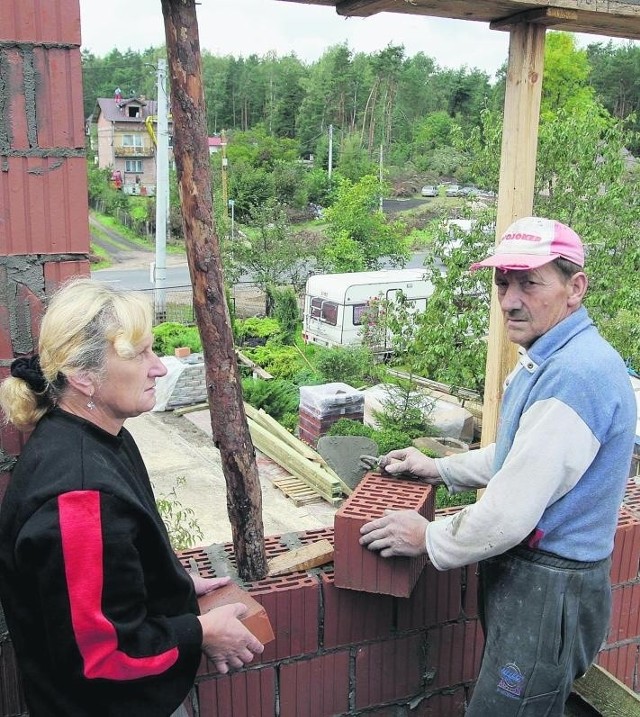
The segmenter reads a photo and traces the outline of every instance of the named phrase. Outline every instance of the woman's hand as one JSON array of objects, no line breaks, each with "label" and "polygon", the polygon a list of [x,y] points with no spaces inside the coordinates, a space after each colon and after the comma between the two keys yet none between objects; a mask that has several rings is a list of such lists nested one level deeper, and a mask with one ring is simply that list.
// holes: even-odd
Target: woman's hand
[{"label": "woman's hand", "polygon": [[225,675],[231,669],[238,669],[252,661],[255,655],[263,652],[264,646],[243,624],[240,620],[246,612],[247,608],[241,603],[232,603],[211,610],[198,618],[201,623],[203,631],[203,643],[202,648],[205,653],[213,662],[218,672]]}]

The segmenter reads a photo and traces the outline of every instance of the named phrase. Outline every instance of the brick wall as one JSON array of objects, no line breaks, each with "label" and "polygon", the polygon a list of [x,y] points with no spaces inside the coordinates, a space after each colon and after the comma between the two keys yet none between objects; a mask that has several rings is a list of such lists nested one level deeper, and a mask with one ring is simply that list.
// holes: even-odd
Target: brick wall
[{"label": "brick wall", "polygon": [[[78,0],[57,0],[53,2],[25,2],[21,0],[3,0],[0,4],[0,203],[0,381],[8,375],[11,362],[16,356],[32,354],[37,345],[37,329],[46,298],[61,282],[73,275],[89,274],[87,256],[89,249],[87,186],[80,49],[80,14]],[[14,716],[26,713],[20,691],[13,651],[0,605],[0,714]],[[9,426],[0,426],[0,502],[8,484],[9,472],[25,441],[25,436]]]},{"label": "brick wall", "polygon": [[[196,681],[201,717],[316,717],[370,715],[382,717],[462,717],[479,668],[483,640],[477,610],[475,565],[440,573],[427,563],[409,597],[398,597],[381,592],[365,592],[335,587],[334,564],[257,581],[244,586],[268,612],[276,638],[249,667],[226,676],[218,675],[210,662],[204,657]],[[635,512],[640,488],[631,482],[621,511],[612,563],[614,611],[608,638],[597,662],[636,692],[640,692],[638,661],[640,646],[640,514]],[[231,543],[183,551],[179,556],[187,568],[195,562],[202,575],[237,574]],[[14,657],[10,645],[0,653],[0,717],[12,717],[25,714]],[[335,541],[334,528],[266,537],[267,558],[324,538]]]}]

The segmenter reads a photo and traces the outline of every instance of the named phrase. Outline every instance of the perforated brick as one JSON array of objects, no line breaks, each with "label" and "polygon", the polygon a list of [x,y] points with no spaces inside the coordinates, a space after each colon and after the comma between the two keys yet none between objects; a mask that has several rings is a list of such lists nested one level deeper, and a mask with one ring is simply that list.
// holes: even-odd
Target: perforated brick
[{"label": "perforated brick", "polygon": [[437,690],[475,681],[479,670],[482,653],[483,637],[480,625],[476,619],[437,627],[428,632],[428,647],[427,670],[435,675],[433,681],[428,685],[429,689]]},{"label": "perforated brick", "polygon": [[636,639],[640,637],[640,582],[636,582],[615,586],[612,590],[612,609],[611,622],[607,641],[609,645],[628,639]]},{"label": "perforated brick", "polygon": [[431,486],[420,483],[389,478],[373,473],[367,473],[353,492],[336,513],[334,523],[335,552],[334,557],[335,585],[341,588],[394,595],[400,597],[409,597],[427,561],[427,554],[413,558],[403,557],[385,558],[359,544],[360,528],[372,519],[382,517],[386,509],[413,509],[428,519],[432,519],[434,495]]},{"label": "perforated brick", "polygon": [[436,570],[431,563],[427,563],[409,599],[397,599],[398,629],[402,631],[411,629],[429,627],[459,619],[462,611],[462,569],[458,569],[442,572]]},{"label": "perforated brick", "polygon": [[349,705],[349,652],[345,650],[308,659],[296,661],[280,666],[280,717],[326,717],[347,712]]},{"label": "perforated brick", "polygon": [[639,658],[639,650],[640,646],[637,642],[629,643],[607,649],[602,651],[598,654],[596,662],[605,669],[630,688],[637,691],[640,686],[638,683],[637,674]]},{"label": "perforated brick", "polygon": [[276,717],[276,673],[273,667],[265,667],[260,669],[250,669],[202,681],[197,684],[197,688],[199,700],[200,717],[243,717],[247,716],[256,717]]},{"label": "perforated brick", "polygon": [[425,637],[422,632],[408,636],[364,645],[357,648],[355,662],[355,696],[356,708],[360,709],[413,696],[421,692],[424,667]]},{"label": "perforated brick", "polygon": [[623,506],[620,510],[612,557],[611,574],[611,580],[613,585],[631,581],[637,578],[640,565],[640,519]]}]

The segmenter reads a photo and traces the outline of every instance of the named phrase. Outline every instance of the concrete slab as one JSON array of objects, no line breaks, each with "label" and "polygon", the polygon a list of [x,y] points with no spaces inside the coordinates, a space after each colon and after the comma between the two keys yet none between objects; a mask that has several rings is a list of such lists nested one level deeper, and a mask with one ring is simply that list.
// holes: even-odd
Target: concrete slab
[{"label": "concrete slab", "polygon": [[[226,507],[226,485],[218,449],[212,444],[209,411],[204,410],[176,416],[171,412],[146,414],[127,420],[125,425],[132,434],[140,450],[148,470],[156,495],[168,495],[175,487],[178,503],[194,511],[195,518],[203,534],[201,545],[231,541],[232,535]],[[323,500],[298,507],[271,483],[273,479],[283,474],[282,469],[265,456],[258,453],[258,468],[262,491],[264,536],[314,529],[333,525],[334,508]],[[183,485],[177,485],[181,476],[187,479]]]}]

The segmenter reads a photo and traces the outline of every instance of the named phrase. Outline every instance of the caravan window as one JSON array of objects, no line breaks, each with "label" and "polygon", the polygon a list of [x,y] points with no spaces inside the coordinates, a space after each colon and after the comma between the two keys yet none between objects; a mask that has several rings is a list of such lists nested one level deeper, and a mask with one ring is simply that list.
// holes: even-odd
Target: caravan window
[{"label": "caravan window", "polygon": [[338,325],[337,324],[338,303],[325,300],[320,297],[311,297],[311,317],[319,320],[334,326]]},{"label": "caravan window", "polygon": [[358,304],[353,306],[353,325],[356,326],[362,325],[362,317],[367,307],[367,304]]}]

